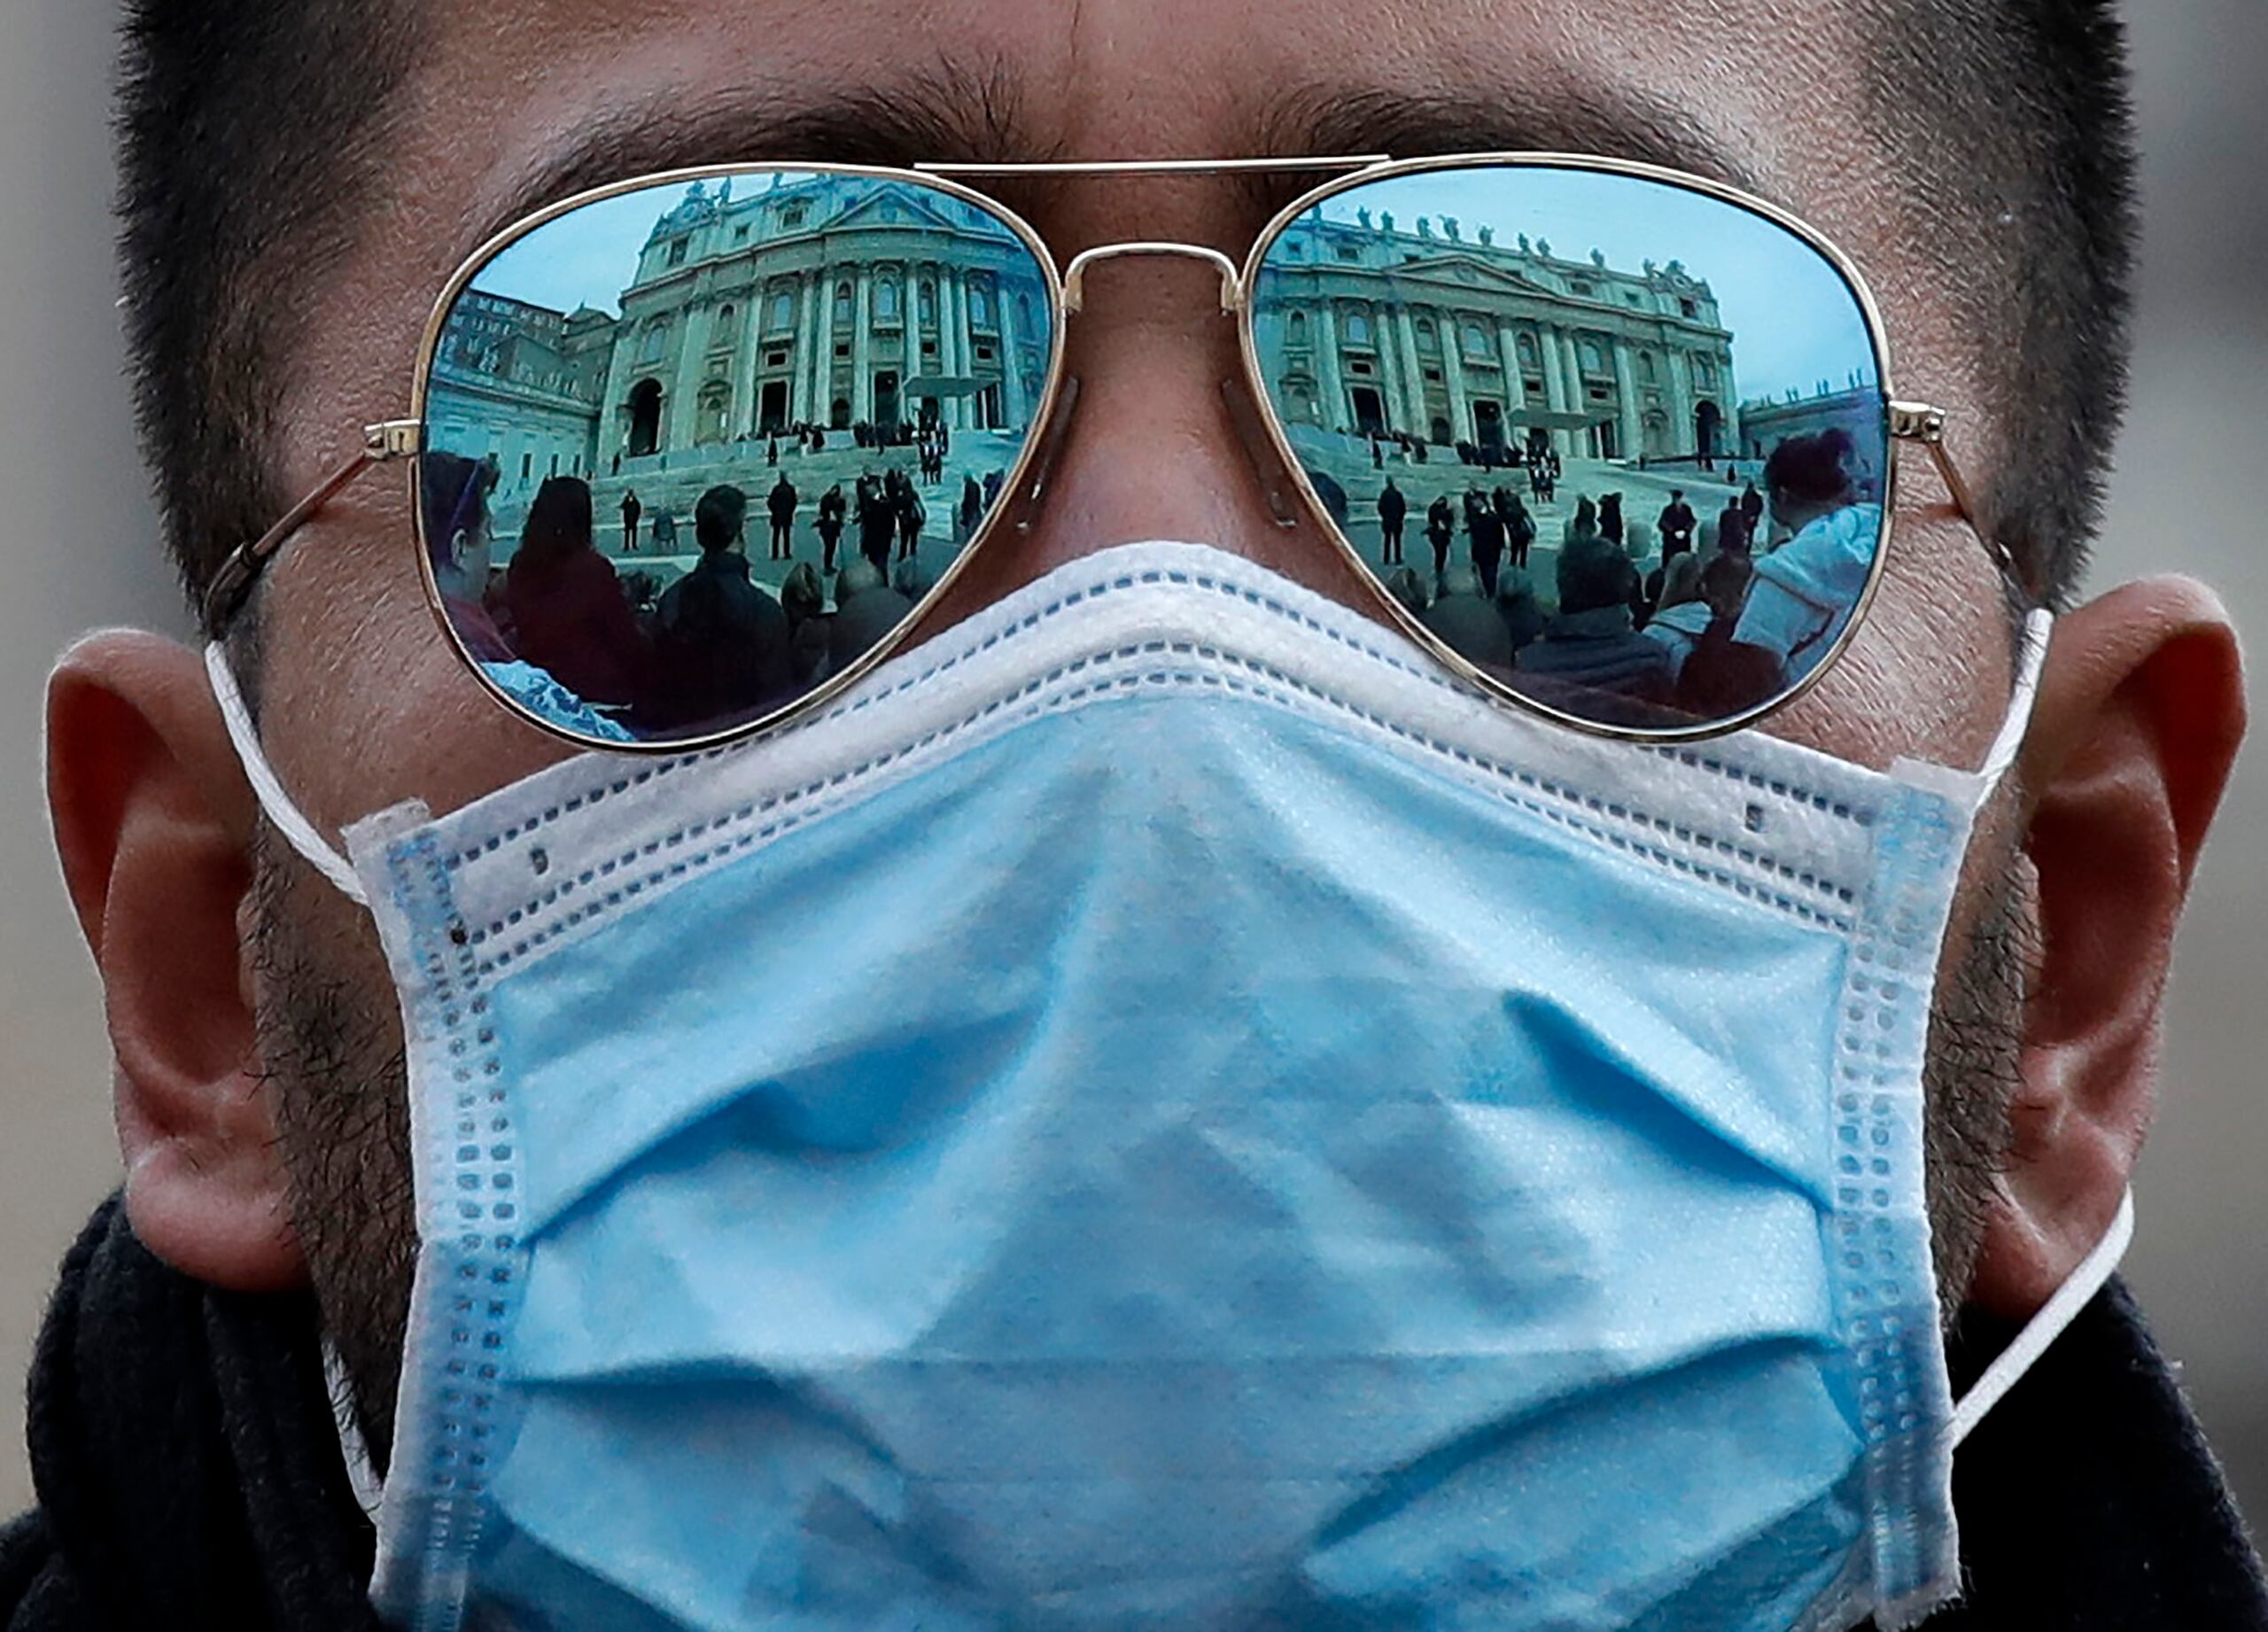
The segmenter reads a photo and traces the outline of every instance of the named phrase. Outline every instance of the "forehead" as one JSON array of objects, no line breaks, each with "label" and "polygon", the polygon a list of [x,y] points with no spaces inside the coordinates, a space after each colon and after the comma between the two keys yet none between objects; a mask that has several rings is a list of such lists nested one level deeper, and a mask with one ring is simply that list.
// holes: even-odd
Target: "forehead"
[{"label": "forehead", "polygon": [[[408,148],[432,153],[465,184],[469,231],[501,224],[533,202],[642,170],[705,162],[802,157],[891,164],[936,159],[1122,158],[1361,151],[1585,150],[1677,165],[1806,204],[1833,204],[1814,178],[1894,182],[1898,171],[1870,136],[1877,101],[1867,21],[1857,6],[1797,7],[1760,0],[1664,7],[1651,0],[1279,0],[1262,8],[1201,0],[950,0],[917,6],[705,0],[643,5],[584,0],[506,0],[429,12],[400,137]],[[1120,186],[1111,206],[1120,212],[1148,202]]]}]

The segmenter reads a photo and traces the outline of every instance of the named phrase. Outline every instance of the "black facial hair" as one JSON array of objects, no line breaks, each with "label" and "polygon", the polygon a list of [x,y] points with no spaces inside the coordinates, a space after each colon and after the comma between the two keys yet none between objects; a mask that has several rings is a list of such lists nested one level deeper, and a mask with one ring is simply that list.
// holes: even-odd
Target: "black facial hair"
[{"label": "black facial hair", "polygon": [[[405,1054],[391,996],[344,975],[313,930],[303,892],[327,888],[263,828],[256,859],[255,963],[264,997],[258,1025],[265,1073],[276,1095],[280,1138],[291,1181],[293,1217],[330,1338],[348,1376],[355,1418],[382,1474],[391,1448],[416,1248]],[[1997,868],[1959,965],[1940,984],[1933,1003],[1923,1078],[1926,1100],[1925,1165],[1935,1272],[1948,1325],[1969,1282],[1989,1205],[2008,1151],[2010,1101],[2017,1085],[2024,992],[2038,955],[2037,925],[2017,907],[2011,868]]]},{"label": "black facial hair", "polygon": [[399,1018],[386,993],[343,975],[312,929],[307,898],[329,888],[262,824],[255,851],[253,964],[261,999],[256,1024],[262,1070],[276,1107],[279,1139],[291,1181],[291,1215],[328,1336],[346,1372],[353,1414],[377,1471],[384,1473],[390,1450],[417,1247],[406,1063]]}]

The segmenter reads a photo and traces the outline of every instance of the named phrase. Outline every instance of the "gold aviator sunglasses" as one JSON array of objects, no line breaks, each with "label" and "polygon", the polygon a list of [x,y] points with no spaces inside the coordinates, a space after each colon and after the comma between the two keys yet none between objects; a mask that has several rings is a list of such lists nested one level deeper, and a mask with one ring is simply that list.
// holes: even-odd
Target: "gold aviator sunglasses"
[{"label": "gold aviator sunglasses", "polygon": [[[408,417],[368,426],[364,447],[215,575],[203,606],[208,634],[223,636],[282,545],[371,464],[408,462],[418,569],[438,628],[495,700],[525,721],[582,747],[633,752],[705,749],[769,728],[835,696],[896,649],[1000,525],[1031,526],[1078,400],[1064,370],[1065,330],[1093,266],[1122,256],[1179,255],[1218,269],[1221,313],[1237,322],[1245,376],[1222,389],[1279,526],[1319,525],[1357,571],[1382,615],[1468,683],[1573,728],[1635,741],[1692,741],[1745,727],[1803,694],[1847,647],[1883,578],[1896,504],[1896,442],[1920,442],[2000,571],[2023,587],[2009,552],[1982,531],[1935,408],[1892,397],[1881,315],[1854,265],[1820,233],[1767,201],[1682,172],[1596,156],[1511,153],[1054,164],[723,166],[640,176],[556,202],[484,244],[447,282],[421,341]],[[1343,171],[1283,207],[1238,264],[1203,245],[1134,241],[1088,248],[1060,270],[1031,226],[958,177]]]}]

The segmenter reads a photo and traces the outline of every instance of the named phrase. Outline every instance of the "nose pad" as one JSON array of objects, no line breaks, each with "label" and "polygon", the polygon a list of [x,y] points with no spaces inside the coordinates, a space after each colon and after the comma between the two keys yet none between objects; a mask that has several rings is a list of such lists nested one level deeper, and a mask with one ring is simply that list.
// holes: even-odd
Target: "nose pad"
[{"label": "nose pad", "polygon": [[1239,308],[1242,299],[1240,276],[1234,263],[1223,253],[1208,246],[1165,241],[1141,240],[1093,246],[1075,256],[1064,273],[1064,310],[1070,315],[1083,311],[1085,277],[1090,268],[1107,260],[1132,257],[1169,256],[1199,260],[1216,268],[1221,276],[1221,309],[1223,315],[1233,315]]},{"label": "nose pad", "polygon": [[[1198,260],[1217,269],[1220,276],[1220,313],[1232,319],[1241,311],[1245,295],[1239,268],[1223,253],[1208,246],[1165,241],[1132,241],[1091,247],[1074,257],[1064,272],[1063,310],[1067,318],[1084,311],[1086,276],[1091,268],[1107,260],[1130,257],[1169,256]],[[1278,527],[1297,528],[1302,511],[1287,486],[1285,464],[1270,438],[1260,410],[1245,384],[1231,377],[1220,383],[1224,407]],[[1063,381],[1048,424],[1045,426],[1029,483],[1022,495],[1017,532],[1028,535],[1040,518],[1042,503],[1076,414],[1081,394],[1081,379],[1072,375]]]},{"label": "nose pad", "polygon": [[[1072,261],[1064,285],[1086,312],[1064,336],[1065,364],[1028,465],[988,546],[975,552],[913,633],[914,641],[955,623],[1078,556],[1118,542],[1156,538],[1202,540],[1247,558],[1355,610],[1375,610],[1375,595],[1317,513],[1311,513],[1254,398],[1236,330],[1221,325],[1241,314],[1242,288],[1227,257],[1192,245],[1108,245]],[[1138,253],[1199,260],[1219,276],[1220,311],[1207,312],[1195,281],[1156,266],[1089,303],[1087,270],[1102,260]]]},{"label": "nose pad", "polygon": [[1224,379],[1220,386],[1225,407],[1278,528],[1298,528],[1302,518],[1301,509],[1285,486],[1286,467],[1265,425],[1259,408],[1245,381]]}]

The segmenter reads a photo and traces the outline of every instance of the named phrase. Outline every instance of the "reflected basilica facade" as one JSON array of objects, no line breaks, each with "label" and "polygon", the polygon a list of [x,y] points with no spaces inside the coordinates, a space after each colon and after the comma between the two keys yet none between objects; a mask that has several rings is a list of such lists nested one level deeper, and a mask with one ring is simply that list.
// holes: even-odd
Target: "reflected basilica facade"
[{"label": "reflected basilica facade", "polygon": [[835,430],[935,421],[954,430],[1021,430],[1041,400],[1049,340],[1046,293],[1028,248],[997,220],[956,198],[874,177],[816,175],[735,196],[731,183],[691,186],[648,235],[614,316],[587,305],[568,314],[474,289],[462,296],[437,347],[427,408],[432,445],[496,456],[507,486],[554,475],[601,476],[630,460],[769,436],[806,424]]},{"label": "reflected basilica facade", "polygon": [[1255,330],[1268,385],[1288,421],[1332,433],[1409,435],[1429,443],[1504,447],[1544,432],[1562,453],[1575,457],[1665,460],[1718,457],[1740,447],[1731,343],[1709,287],[1674,260],[1634,272],[1612,268],[1596,251],[1587,261],[1567,261],[1524,235],[1507,246],[1486,225],[1467,238],[1455,218],[1419,218],[1411,229],[1364,208],[1350,222],[1310,213],[1292,224],[1271,251],[1255,295]]}]

